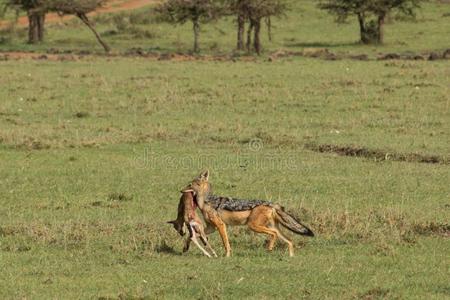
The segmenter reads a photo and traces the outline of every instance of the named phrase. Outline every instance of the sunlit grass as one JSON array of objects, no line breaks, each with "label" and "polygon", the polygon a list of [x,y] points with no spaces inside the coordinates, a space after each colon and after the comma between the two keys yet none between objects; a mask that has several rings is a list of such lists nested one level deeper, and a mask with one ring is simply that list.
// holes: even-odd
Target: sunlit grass
[{"label": "sunlit grass", "polygon": [[[442,299],[448,295],[448,217],[449,173],[447,164],[401,162],[360,157],[344,157],[308,150],[307,143],[353,145],[395,153],[420,153],[449,157],[448,62],[387,62],[327,61],[297,58],[268,62],[159,62],[143,59],[104,59],[91,57],[76,61],[55,62],[26,60],[1,62],[0,101],[0,234],[1,294],[7,298],[231,298],[343,298],[374,297]],[[241,228],[229,228],[233,257],[208,260],[195,249],[181,256],[182,240],[166,221],[175,218],[180,189],[203,168],[211,169],[214,193],[250,199],[259,198],[278,202],[297,215],[317,233],[313,240],[295,236],[296,256],[290,260],[282,243],[270,254],[264,248],[264,238]],[[223,255],[219,235],[213,233],[210,243]]]}]

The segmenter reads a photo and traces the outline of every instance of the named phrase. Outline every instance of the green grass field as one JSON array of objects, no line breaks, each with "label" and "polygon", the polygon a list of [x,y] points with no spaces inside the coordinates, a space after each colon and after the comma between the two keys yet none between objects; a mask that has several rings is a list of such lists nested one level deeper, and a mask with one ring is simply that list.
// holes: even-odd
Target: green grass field
[{"label": "green grass field", "polygon": [[[325,60],[290,56],[270,62],[264,57],[251,61],[159,61],[141,58],[87,56],[79,60],[0,60],[0,299],[449,299],[450,199],[450,61],[387,61]],[[233,256],[226,259],[218,233],[211,234],[211,243],[221,258],[208,260],[194,247],[182,255],[183,239],[165,222],[175,218],[180,190],[204,168],[210,169],[214,193],[242,198],[273,200],[293,212],[316,232],[314,239],[291,235],[296,245],[296,256],[291,258],[281,242],[271,254],[264,249],[265,238],[242,227],[228,228]],[[446,22],[441,16],[450,5],[429,3],[419,23],[392,23],[387,45],[379,48],[357,45],[353,24],[336,27],[330,18],[305,1],[304,19],[279,22],[274,44],[266,44],[269,51],[287,47],[289,37],[302,44],[294,47],[327,47],[334,51],[374,55],[378,53],[448,49],[448,36],[425,32],[423,43],[412,34],[422,27],[424,32]],[[48,27],[48,43],[30,47],[15,35],[10,42],[0,45],[0,50],[91,49],[95,44],[88,33],[74,36],[82,27],[70,22],[66,27]],[[189,26],[176,28],[158,23],[137,26],[161,32],[156,39],[122,40],[120,35],[109,40],[119,52],[136,45],[151,50],[155,45],[168,52],[177,51],[177,36],[183,52],[190,48]],[[205,27],[204,40],[207,55],[231,51],[233,43],[231,22],[226,35],[219,35],[218,47],[211,50],[217,32],[209,26]],[[326,16],[327,23],[311,24],[314,14]],[[436,163],[419,162],[425,157],[436,157]],[[326,144],[334,153],[316,151]],[[365,150],[344,153],[337,148]]]}]

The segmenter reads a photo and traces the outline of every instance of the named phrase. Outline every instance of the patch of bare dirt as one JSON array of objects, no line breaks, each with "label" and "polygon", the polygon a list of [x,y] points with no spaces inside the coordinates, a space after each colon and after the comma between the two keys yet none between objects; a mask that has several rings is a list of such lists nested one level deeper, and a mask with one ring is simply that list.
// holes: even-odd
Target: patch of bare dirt
[{"label": "patch of bare dirt", "polygon": [[44,53],[26,52],[15,51],[11,52],[0,52],[0,61],[17,60],[38,60],[61,61],[76,61],[81,59],[85,57],[85,55],[77,54],[54,54]]},{"label": "patch of bare dirt", "polygon": [[359,299],[368,300],[385,299],[390,298],[389,295],[390,295],[390,291],[389,289],[379,288],[373,288],[375,289],[371,289],[363,293],[358,297]]},{"label": "patch of bare dirt", "polygon": [[[124,52],[113,52],[108,54],[98,53],[87,50],[79,50],[79,51],[50,48],[45,53],[12,51],[10,52],[0,52],[0,61],[28,59],[39,60],[64,61],[70,60],[74,61],[87,58],[106,57],[130,57],[143,58],[164,61],[173,61],[177,62],[192,61],[230,61],[234,62],[239,61],[251,62],[258,61],[258,57],[251,55],[222,54],[220,55],[196,55],[188,53],[179,53],[175,52],[161,53],[150,51],[140,48],[131,48]],[[426,60],[431,61],[443,59],[450,59],[450,49],[443,51],[418,54],[401,54],[391,53],[382,55],[377,58],[371,58],[365,54],[337,54],[325,49],[306,49],[302,51],[289,51],[279,50],[269,54],[268,61],[272,62],[283,58],[299,56],[333,61],[336,60],[346,59],[363,61],[384,60]]]},{"label": "patch of bare dirt", "polygon": [[0,52],[0,61],[17,60],[24,60],[28,59],[35,60],[64,61],[75,61],[84,59],[99,58],[103,57],[107,58],[122,57],[143,58],[152,60],[181,62],[190,61],[230,61],[234,62],[239,61],[244,61],[248,62],[257,60],[257,57],[253,56],[247,56],[219,55],[196,55],[180,53],[161,53],[145,51],[139,48],[133,48],[124,53],[113,53],[107,54],[93,53],[89,51],[75,51],[67,50],[49,49],[46,53],[26,52],[15,51],[9,52]]},{"label": "patch of bare dirt", "polygon": [[344,146],[329,144],[310,144],[312,143],[304,145],[306,149],[322,153],[333,153],[341,156],[358,157],[374,159],[377,161],[385,161],[389,160],[392,161],[411,162],[435,164],[450,164],[450,158],[437,155],[433,155],[417,153],[401,153],[383,150],[373,149],[357,146]]},{"label": "patch of bare dirt", "polygon": [[383,54],[378,56],[377,60],[426,60],[430,61],[450,59],[450,49],[446,49],[448,50],[440,51],[435,51],[420,53],[393,53]]},{"label": "patch of bare dirt", "polygon": [[427,222],[429,223],[424,223],[414,224],[412,227],[413,232],[420,235],[436,235],[444,237],[450,238],[450,224],[439,223],[433,222]]},{"label": "patch of bare dirt", "polygon": [[445,59],[450,59],[450,49],[442,51],[435,51],[420,53],[407,52],[405,53],[395,53],[379,54],[377,58],[371,58],[365,54],[357,54],[335,53],[326,48],[305,48],[304,50],[300,51],[277,50],[269,55],[269,61],[274,61],[279,58],[292,57],[298,56],[328,60],[338,60],[345,59],[365,61],[376,60],[426,60],[431,61]]},{"label": "patch of bare dirt", "polygon": [[342,55],[339,55],[330,51],[329,49],[325,48],[305,48],[304,50],[300,51],[298,51],[278,50],[270,54],[269,59],[271,60],[275,60],[280,58],[289,57],[301,56],[304,57],[317,58],[329,60],[337,60],[345,58],[347,58]]}]

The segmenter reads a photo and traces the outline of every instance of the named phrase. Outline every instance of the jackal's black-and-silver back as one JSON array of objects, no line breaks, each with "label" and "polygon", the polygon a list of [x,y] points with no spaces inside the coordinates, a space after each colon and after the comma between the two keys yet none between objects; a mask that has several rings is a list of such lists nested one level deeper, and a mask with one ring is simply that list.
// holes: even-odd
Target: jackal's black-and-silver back
[{"label": "jackal's black-and-silver back", "polygon": [[251,200],[237,199],[229,197],[218,196],[214,195],[208,195],[207,201],[216,211],[221,209],[231,211],[242,211],[251,210],[256,207],[264,205],[265,206],[272,206],[272,202],[268,201],[260,200]]}]

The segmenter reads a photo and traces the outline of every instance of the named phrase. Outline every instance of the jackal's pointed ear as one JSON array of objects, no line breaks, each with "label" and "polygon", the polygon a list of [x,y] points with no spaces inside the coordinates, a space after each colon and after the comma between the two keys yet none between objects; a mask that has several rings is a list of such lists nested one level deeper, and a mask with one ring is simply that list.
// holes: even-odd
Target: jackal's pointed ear
[{"label": "jackal's pointed ear", "polygon": [[206,170],[202,172],[199,176],[199,178],[207,181],[209,180],[209,170]]}]

